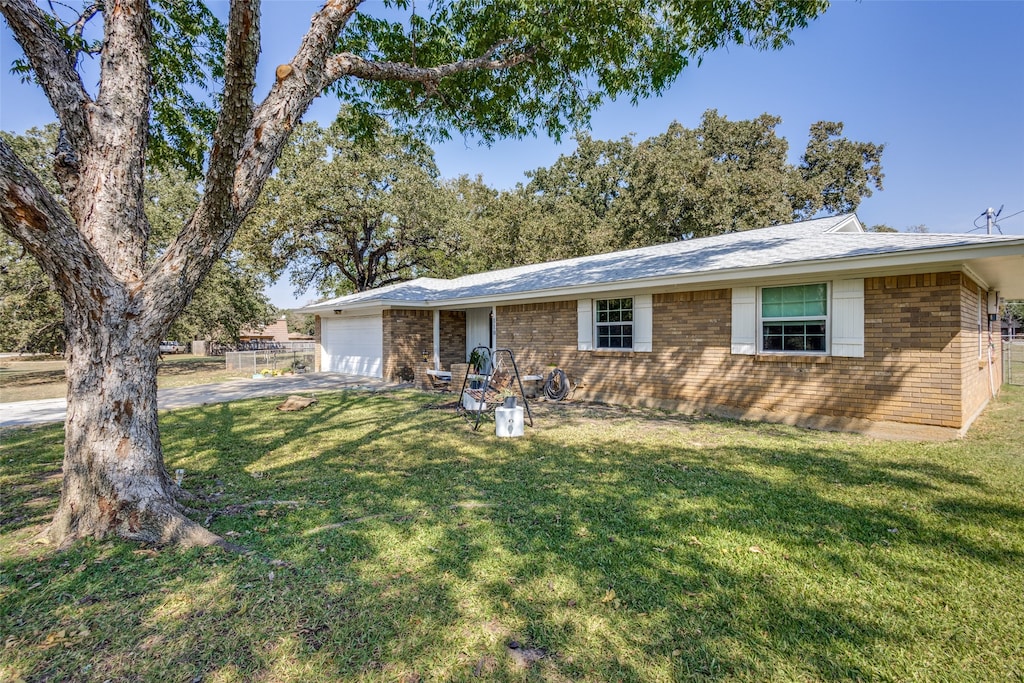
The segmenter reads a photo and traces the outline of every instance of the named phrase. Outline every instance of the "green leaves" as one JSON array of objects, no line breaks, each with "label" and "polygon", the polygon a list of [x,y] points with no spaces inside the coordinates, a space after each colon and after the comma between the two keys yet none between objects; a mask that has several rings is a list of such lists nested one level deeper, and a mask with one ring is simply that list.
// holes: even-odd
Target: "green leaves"
[{"label": "green leaves", "polygon": [[881,167],[881,157],[885,145],[852,141],[842,137],[843,123],[821,121],[811,125],[810,138],[800,169],[802,177],[810,186],[812,195],[800,212],[808,217],[822,209],[831,213],[841,213],[855,210],[861,199],[872,195],[871,186],[881,191],[884,177]]},{"label": "green leaves", "polygon": [[533,170],[527,189],[541,201],[571,205],[575,214],[574,225],[587,225],[606,251],[761,227],[815,215],[820,211],[834,213],[854,211],[862,198],[871,194],[870,184],[881,190],[881,146],[842,138],[842,123],[820,122],[811,127],[811,139],[802,164],[796,167],[787,161],[789,143],[775,132],[781,118],[765,114],[748,121],[732,121],[710,109],[694,130],[673,122],[665,133],[634,144],[629,138],[618,141],[595,141],[580,135],[575,153],[559,158],[551,168]]},{"label": "green leaves", "polygon": [[311,286],[326,295],[365,290],[431,273],[455,249],[455,236],[450,218],[455,196],[441,184],[431,149],[421,139],[393,131],[380,121],[371,122],[363,113],[344,108],[335,124],[326,130],[309,123],[296,130],[264,192],[264,196],[241,239],[266,270],[275,276],[290,267],[293,282],[300,291]]},{"label": "green leaves", "polygon": [[204,97],[222,79],[225,36],[224,26],[202,1],[196,0],[154,0],[151,8],[154,36],[151,58],[152,80],[152,109],[149,159],[162,169],[177,165],[185,169],[193,179],[201,174],[208,141],[217,122],[216,102]]},{"label": "green leaves", "polygon": [[558,139],[564,132],[585,127],[591,111],[607,99],[628,97],[635,102],[663,91],[694,58],[730,43],[747,43],[762,49],[778,49],[789,42],[789,35],[825,10],[827,2],[655,2],[651,0],[614,0],[559,2],[540,0],[501,0],[485,3],[474,0],[456,0],[430,5],[428,14],[392,12],[387,17],[359,14],[345,29],[337,48],[372,60],[428,67],[486,55],[497,62],[526,54],[528,63],[508,69],[467,71],[434,83],[339,81],[333,89],[345,102],[368,104],[400,124],[416,124],[436,138],[474,133],[487,142],[503,136],[521,137],[539,128]]}]

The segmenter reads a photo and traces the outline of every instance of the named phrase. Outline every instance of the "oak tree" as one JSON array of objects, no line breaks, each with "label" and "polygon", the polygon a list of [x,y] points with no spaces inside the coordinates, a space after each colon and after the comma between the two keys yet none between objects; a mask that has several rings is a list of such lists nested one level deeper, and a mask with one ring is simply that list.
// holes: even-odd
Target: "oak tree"
[{"label": "oak tree", "polygon": [[351,112],[343,109],[335,123],[325,129],[311,122],[295,130],[239,240],[244,251],[253,255],[276,280],[286,269],[298,293],[312,288],[327,297],[366,290],[437,273],[438,267],[457,249],[457,236],[448,217],[455,199],[441,181],[430,146],[418,136],[396,132],[380,121],[371,136],[352,134]]},{"label": "oak tree", "polygon": [[638,246],[749,229],[811,217],[821,211],[832,214],[853,211],[874,189],[882,189],[881,157],[884,146],[842,138],[843,124],[823,121],[812,125],[805,153],[797,165],[788,162],[789,142],[776,133],[782,119],[765,113],[751,120],[731,121],[714,110],[708,110],[697,127],[690,130],[674,122],[665,133],[643,141],[636,146],[628,172],[628,185],[617,207],[615,220],[620,246]]},{"label": "oak tree", "polygon": [[[688,63],[708,51],[739,40],[764,49],[784,47],[793,31],[826,9],[824,0],[690,2],[681,0],[598,0],[560,3],[543,0],[454,0],[430,3],[427,15],[403,0],[387,3],[401,18],[376,17],[362,10],[360,0],[328,0],[314,15],[291,60],[278,66],[269,92],[256,93],[256,68],[261,45],[259,0],[231,0],[223,32],[199,0],[86,0],[80,16],[58,17],[47,12],[66,3],[41,4],[30,0],[0,0],[0,13],[26,56],[22,66],[45,93],[62,129],[53,161],[64,205],[7,143],[0,141],[0,223],[35,258],[61,298],[67,330],[68,403],[61,498],[47,537],[58,543],[113,534],[149,542],[223,545],[224,541],[183,514],[178,498],[183,495],[165,469],[159,438],[156,391],[157,344],[225,250],[252,209],[288,137],[315,97],[329,91],[364,112],[384,112],[397,124],[420,120],[436,134],[471,133],[485,140],[542,130],[555,134],[585,124],[590,111],[608,97],[644,98],[661,92]],[[202,197],[164,250],[151,255],[143,192],[148,148],[158,162],[183,164],[202,173]],[[86,78],[80,69],[94,54],[96,71]],[[202,84],[216,92],[204,100]],[[96,39],[83,27],[98,25]]]}]

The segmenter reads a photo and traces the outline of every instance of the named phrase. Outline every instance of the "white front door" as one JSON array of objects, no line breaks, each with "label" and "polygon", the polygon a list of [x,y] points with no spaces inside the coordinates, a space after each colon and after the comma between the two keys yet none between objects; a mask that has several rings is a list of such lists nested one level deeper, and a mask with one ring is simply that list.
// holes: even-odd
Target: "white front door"
[{"label": "white front door", "polygon": [[483,346],[492,349],[491,324],[491,307],[471,309],[466,310],[466,356],[467,360],[474,347]]}]

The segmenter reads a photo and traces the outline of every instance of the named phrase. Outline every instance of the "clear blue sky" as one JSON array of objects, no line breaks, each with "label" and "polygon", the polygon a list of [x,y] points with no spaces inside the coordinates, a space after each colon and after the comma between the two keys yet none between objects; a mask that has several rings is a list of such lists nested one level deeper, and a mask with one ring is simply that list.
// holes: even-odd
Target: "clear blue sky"
[{"label": "clear blue sky", "polygon": [[[803,149],[810,124],[819,120],[843,120],[847,137],[884,144],[884,189],[862,203],[857,213],[865,224],[886,223],[900,230],[922,223],[932,232],[967,232],[986,208],[1005,205],[1000,227],[1005,234],[1024,235],[1024,210],[1024,34],[1024,2],[1018,0],[957,2],[870,0],[857,3],[839,0],[817,21],[794,36],[795,44],[779,52],[765,53],[734,47],[708,56],[701,67],[687,70],[666,94],[633,107],[626,102],[609,104],[594,115],[591,136],[608,140],[633,133],[638,140],[663,132],[673,119],[692,128],[706,109],[714,108],[734,121],[767,112],[783,118],[779,133],[789,139],[794,162]],[[506,189],[524,180],[524,171],[551,164],[559,155],[573,151],[571,139],[559,145],[544,137],[500,142],[489,148],[461,138],[435,147],[438,164],[446,177],[480,174],[492,186]],[[260,95],[269,87],[275,65],[289,60],[319,3],[300,0],[265,1]],[[16,133],[54,119],[44,98],[4,70],[0,80],[0,128]],[[305,301],[293,298],[286,282],[269,290],[275,305],[289,308]],[[306,118],[328,122],[337,110],[336,102],[320,99]],[[0,58],[7,65],[19,52],[4,26]]]}]

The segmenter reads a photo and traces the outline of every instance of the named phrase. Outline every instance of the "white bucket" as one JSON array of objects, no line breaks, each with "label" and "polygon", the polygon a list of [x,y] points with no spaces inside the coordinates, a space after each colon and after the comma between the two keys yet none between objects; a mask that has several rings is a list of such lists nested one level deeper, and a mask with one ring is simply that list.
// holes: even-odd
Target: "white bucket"
[{"label": "white bucket", "polygon": [[500,406],[495,409],[496,436],[501,437],[517,437],[524,435],[524,409],[521,405],[513,408],[507,408]]}]

